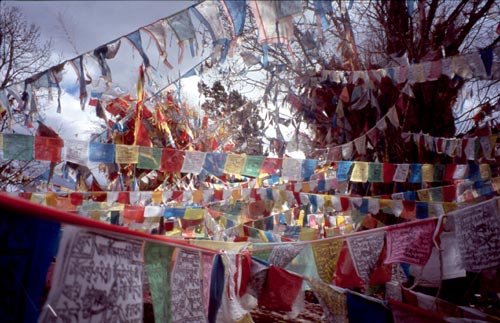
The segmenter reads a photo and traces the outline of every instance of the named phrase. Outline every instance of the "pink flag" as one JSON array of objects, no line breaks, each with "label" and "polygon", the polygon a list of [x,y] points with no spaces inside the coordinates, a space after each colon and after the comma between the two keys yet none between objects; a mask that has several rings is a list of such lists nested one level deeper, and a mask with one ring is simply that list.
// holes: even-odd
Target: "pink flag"
[{"label": "pink flag", "polygon": [[433,243],[432,239],[436,223],[435,219],[409,222],[391,227],[388,227],[386,236],[387,244],[387,256],[384,263],[393,263],[400,262],[424,266],[425,265],[431,254]]}]

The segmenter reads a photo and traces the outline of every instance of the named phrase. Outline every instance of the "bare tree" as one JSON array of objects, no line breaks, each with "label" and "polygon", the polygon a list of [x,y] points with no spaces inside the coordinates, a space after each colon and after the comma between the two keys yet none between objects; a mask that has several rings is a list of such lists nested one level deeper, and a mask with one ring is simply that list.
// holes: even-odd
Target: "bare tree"
[{"label": "bare tree", "polygon": [[40,43],[40,28],[27,22],[19,8],[2,5],[0,8],[0,89],[3,89],[15,83],[18,83],[48,67],[51,45],[49,41],[44,43]]},{"label": "bare tree", "polygon": [[[498,25],[499,9],[494,0],[474,1],[461,0],[457,1],[428,0],[414,1],[386,1],[378,0],[356,1],[334,0],[332,4],[332,10],[325,14],[329,25],[321,30],[316,28],[313,1],[303,2],[304,14],[294,17],[295,37],[287,46],[275,44],[266,48],[269,59],[267,64],[248,58],[248,52],[255,57],[264,57],[263,45],[258,41],[258,30],[250,9],[247,13],[247,19],[240,43],[240,52],[247,67],[242,72],[241,63],[229,67],[234,79],[256,87],[261,87],[263,92],[263,103],[273,99],[277,106],[285,106],[285,98],[291,94],[300,99],[299,109],[291,111],[294,116],[293,124],[298,125],[302,119],[308,125],[313,135],[312,142],[315,148],[321,149],[329,145],[338,145],[354,139],[373,126],[379,117],[395,104],[404,105],[404,110],[398,106],[398,111],[404,131],[428,133],[433,136],[453,137],[457,132],[457,123],[472,119],[479,108],[488,104],[492,107],[497,106],[500,90],[492,70],[491,80],[483,80],[441,76],[437,80],[410,84],[412,95],[400,96],[406,83],[396,84],[387,76],[374,84],[371,93],[378,101],[379,111],[370,108],[371,104],[354,109],[348,104],[338,107],[339,96],[346,85],[332,80],[320,83],[314,82],[314,76],[325,70],[351,71],[385,68],[427,62],[480,50],[491,50],[499,43],[500,37],[495,31]],[[395,142],[382,150],[374,146],[374,154],[366,157],[395,162],[415,158],[405,151],[403,142]],[[471,107],[459,115],[454,110],[458,101],[463,101],[464,91],[474,93]],[[366,84],[357,83],[346,86],[349,94],[358,86],[366,88]],[[338,122],[339,109],[344,110],[340,114],[345,119],[342,123]],[[484,109],[491,112],[496,109]]]},{"label": "bare tree", "polygon": [[[40,40],[40,28],[27,22],[19,8],[0,4],[0,92],[8,88],[8,108],[11,112],[2,111],[0,128],[2,132],[9,128],[13,131],[13,123],[23,123],[26,119],[25,111],[19,108],[23,101],[22,86],[21,82],[44,70],[49,65],[51,44],[49,40],[43,44]],[[0,190],[18,190],[24,188],[32,183],[35,177],[43,171],[38,162],[26,161],[7,160],[0,163]]]}]

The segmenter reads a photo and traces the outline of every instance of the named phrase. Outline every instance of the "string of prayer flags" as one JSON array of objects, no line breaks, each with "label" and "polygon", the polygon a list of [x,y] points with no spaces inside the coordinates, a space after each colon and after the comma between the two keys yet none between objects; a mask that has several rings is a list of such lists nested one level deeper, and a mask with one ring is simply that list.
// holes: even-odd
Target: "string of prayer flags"
[{"label": "string of prayer flags", "polygon": [[[250,156],[217,152],[186,151],[182,150],[135,145],[124,145],[99,142],[87,142],[75,140],[64,140],[55,138],[13,134],[4,134],[3,147],[4,154],[3,159],[26,160],[45,160],[57,162],[63,160],[86,166],[87,162],[134,164],[141,169],[145,169],[198,174],[203,170],[212,175],[219,176],[230,174],[256,177],[271,175],[267,180],[268,184],[273,185],[279,183],[279,177],[274,175],[281,170],[281,176],[293,182],[306,181],[314,175],[318,163],[318,159],[270,158],[263,156]],[[478,180],[491,178],[493,172],[489,164],[478,164],[474,163],[464,164],[397,164],[340,160],[336,162],[336,177],[326,180],[315,180],[300,183],[300,188],[306,192],[322,191],[333,188],[338,188],[338,182],[368,182],[372,183],[385,182],[406,182],[413,183],[450,181],[463,179]]]},{"label": "string of prayer flags", "polygon": [[143,283],[142,243],[129,237],[125,238],[118,238],[108,234],[89,231],[71,226],[65,226],[58,252],[52,284],[46,303],[51,306],[44,306],[40,315],[39,322],[51,322],[54,318],[54,312],[61,320],[94,321],[105,321],[143,320]]}]

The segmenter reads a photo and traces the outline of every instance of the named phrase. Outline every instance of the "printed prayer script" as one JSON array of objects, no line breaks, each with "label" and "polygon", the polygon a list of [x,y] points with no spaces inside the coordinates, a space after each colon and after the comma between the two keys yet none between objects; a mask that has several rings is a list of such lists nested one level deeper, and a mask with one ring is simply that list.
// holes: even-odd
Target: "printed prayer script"
[{"label": "printed prayer script", "polygon": [[467,271],[478,272],[482,270],[500,265],[500,219],[498,207],[498,199],[491,200],[462,210],[453,211],[453,217],[458,245],[464,267]]},{"label": "printed prayer script", "polygon": [[386,235],[387,247],[387,257],[384,263],[390,263],[401,262],[423,266],[429,259],[433,247],[432,237],[435,226],[435,221],[429,221],[425,222],[421,221],[413,221],[415,222],[410,222],[400,227],[388,230]]},{"label": "printed prayer script", "polygon": [[385,239],[385,232],[379,232],[374,234],[350,238],[346,239],[349,250],[354,263],[355,269],[358,275],[365,283],[369,283],[370,276],[377,262],[384,245]]},{"label": "printed prayer script", "polygon": [[143,294],[142,277],[143,273],[142,258],[142,243],[129,238],[123,239],[117,237],[68,226],[64,228],[63,234],[58,253],[53,283],[49,296],[40,316],[39,322],[142,322],[143,314]]},{"label": "printed prayer script", "polygon": [[196,252],[190,252],[183,250],[178,250],[178,252],[172,274],[171,282],[172,296],[171,302],[172,312],[172,322],[186,323],[189,322],[202,322],[206,321],[203,298],[203,289],[200,269],[201,259],[200,254]]}]

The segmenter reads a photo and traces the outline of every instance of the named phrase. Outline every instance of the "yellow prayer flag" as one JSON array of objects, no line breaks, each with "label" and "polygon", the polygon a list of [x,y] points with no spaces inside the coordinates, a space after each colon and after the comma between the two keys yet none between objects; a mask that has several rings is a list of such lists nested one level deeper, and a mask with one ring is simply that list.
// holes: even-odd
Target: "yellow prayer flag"
[{"label": "yellow prayer flag", "polygon": [[443,203],[442,203],[444,211],[444,213],[448,213],[458,209],[457,203],[445,202]]},{"label": "yellow prayer flag", "polygon": [[427,202],[431,201],[430,200],[430,190],[428,189],[423,189],[421,190],[417,190],[417,194],[420,201]]},{"label": "yellow prayer flag", "polygon": [[46,205],[49,206],[56,207],[57,205],[57,195],[54,193],[46,193]]},{"label": "yellow prayer flag", "polygon": [[116,145],[115,148],[115,159],[116,163],[121,164],[137,164],[138,162],[139,150],[138,146],[124,145]]},{"label": "yellow prayer flag", "polygon": [[197,204],[201,204],[203,201],[203,194],[204,194],[203,190],[196,190],[194,191],[193,192],[193,202]]},{"label": "yellow prayer flag", "polygon": [[318,229],[309,227],[301,227],[300,230],[299,236],[299,240],[303,241],[307,241],[316,240],[318,237]]},{"label": "yellow prayer flag", "polygon": [[184,219],[187,220],[195,220],[202,219],[204,216],[205,210],[201,208],[187,208],[184,215]]},{"label": "yellow prayer flag", "polygon": [[369,163],[365,162],[356,162],[358,161],[354,162],[354,166],[352,171],[351,180],[353,182],[362,182],[364,183],[368,181],[368,171]]},{"label": "yellow prayer flag", "polygon": [[247,242],[230,242],[220,241],[204,240],[200,240],[194,239],[196,240],[190,240],[190,244],[205,248],[216,250],[220,250],[231,251],[237,253],[242,251],[248,244]]},{"label": "yellow prayer flag", "polygon": [[491,169],[489,164],[480,164],[479,167],[481,179],[487,179],[491,178],[492,174]]},{"label": "yellow prayer flag", "polygon": [[231,193],[232,198],[235,200],[240,200],[242,198],[242,194],[241,189],[233,189]]},{"label": "yellow prayer flag", "polygon": [[315,242],[311,243],[314,258],[316,265],[318,275],[320,279],[329,284],[333,281],[333,275],[336,269],[338,260],[343,243],[345,239],[332,239],[330,240],[317,240],[321,242]]},{"label": "yellow prayer flag", "polygon": [[433,182],[434,178],[434,165],[432,164],[423,164],[422,167],[422,181],[425,182]]},{"label": "yellow prayer flag", "polygon": [[246,159],[245,155],[229,154],[228,153],[226,160],[224,168],[224,172],[230,174],[235,174],[239,175],[241,174],[245,164],[245,159]]},{"label": "yellow prayer flag", "polygon": [[90,218],[97,221],[100,221],[101,216],[101,212],[100,210],[97,210],[93,211],[89,211]]},{"label": "yellow prayer flag", "polygon": [[156,204],[161,204],[163,200],[163,192],[161,191],[153,191],[151,196],[152,198],[152,202]]}]

